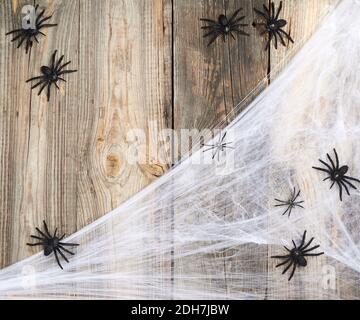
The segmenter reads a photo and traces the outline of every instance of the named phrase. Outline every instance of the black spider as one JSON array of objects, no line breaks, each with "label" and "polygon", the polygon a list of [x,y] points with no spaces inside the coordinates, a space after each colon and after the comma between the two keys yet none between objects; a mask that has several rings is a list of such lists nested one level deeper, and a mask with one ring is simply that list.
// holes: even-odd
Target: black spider
[{"label": "black spider", "polygon": [[44,255],[47,256],[54,252],[55,257],[58,264],[61,269],[64,269],[60,263],[57,253],[59,253],[64,260],[68,263],[70,263],[62,251],[64,251],[69,254],[74,255],[74,253],[63,247],[66,246],[77,246],[80,244],[70,243],[65,243],[60,241],[65,237],[65,234],[59,238],[56,236],[57,232],[56,228],[53,236],[50,234],[46,223],[43,221],[45,233],[38,228],[35,228],[42,237],[31,235],[31,239],[32,238],[36,239],[41,241],[40,242],[34,243],[27,243],[27,245],[32,246],[42,245],[44,250]]},{"label": "black spider", "polygon": [[292,242],[294,246],[291,250],[284,246],[288,254],[281,256],[273,256],[270,258],[280,259],[284,259],[284,261],[277,265],[276,264],[276,268],[284,265],[288,264],[284,270],[283,270],[282,274],[286,273],[293,264],[292,271],[288,280],[291,280],[295,272],[297,266],[303,267],[307,266],[307,261],[304,257],[313,256],[319,256],[325,253],[324,252],[316,253],[308,253],[320,247],[320,245],[317,245],[308,249],[307,249],[310,245],[314,239],[314,237],[310,239],[310,241],[305,245],[306,231],[305,229],[299,248],[296,245],[293,239]]},{"label": "black spider", "polygon": [[71,63],[70,61],[61,65],[64,55],[61,56],[59,60],[55,64],[55,61],[57,50],[55,50],[52,56],[51,66],[42,66],[40,69],[43,75],[31,78],[25,82],[30,82],[34,80],[40,80],[30,88],[33,89],[37,87],[42,84],[42,85],[38,93],[39,96],[47,85],[47,100],[50,101],[50,93],[51,85],[54,84],[58,90],[59,86],[57,85],[57,81],[62,80],[60,81],[66,82],[67,81],[61,77],[61,75],[75,72],[78,70],[63,70],[63,68]]},{"label": "black spider", "polygon": [[282,215],[285,215],[288,211],[288,217],[290,217],[292,209],[296,207],[305,208],[300,204],[305,202],[303,201],[296,201],[300,194],[300,189],[296,194],[296,190],[295,186],[292,194],[289,200],[285,201],[277,199],[274,200],[281,203],[274,206],[276,207],[287,206],[287,208],[283,213]]},{"label": "black spider", "polygon": [[205,37],[212,36],[208,45],[209,46],[221,35],[225,43],[226,36],[230,35],[234,39],[233,31],[242,35],[249,36],[249,34],[239,29],[241,27],[245,27],[249,25],[241,23],[239,22],[245,18],[245,16],[240,17],[236,18],[240,11],[244,9],[240,8],[234,12],[234,13],[229,20],[226,15],[222,14],[218,17],[218,21],[203,18],[199,20],[209,23],[210,24],[201,28],[210,31],[202,36]]},{"label": "black spider", "polygon": [[329,180],[329,178],[332,182],[330,188],[331,190],[336,182],[339,188],[340,200],[342,202],[342,188],[343,186],[350,197],[350,193],[348,187],[349,186],[354,189],[358,189],[348,180],[354,181],[360,183],[360,180],[351,177],[346,175],[349,169],[350,168],[346,165],[340,167],[338,155],[335,149],[333,149],[335,155],[336,163],[332,160],[328,153],[327,158],[329,159],[331,166],[322,160],[320,158],[319,160],[322,164],[326,166],[327,169],[324,168],[314,167],[311,168],[330,174],[323,181]]},{"label": "black spider", "polygon": [[[44,15],[45,10],[42,10],[39,15],[36,16],[35,24],[34,28],[28,27],[30,28],[23,28],[13,30],[5,34],[8,35],[16,33],[18,34],[10,41],[13,42],[19,39],[19,42],[17,48],[19,48],[23,43],[26,39],[26,53],[28,53],[29,49],[32,47],[33,43],[33,38],[38,44],[39,42],[36,36],[41,35],[46,36],[41,30],[40,32],[41,29],[51,27],[57,26],[57,24],[50,24],[48,23],[44,24],[44,21],[45,22],[52,18],[52,15],[48,17],[43,17]],[[35,10],[35,15],[38,8],[38,5],[36,5]]]},{"label": "black spider", "polygon": [[227,133],[225,132],[223,136],[219,136],[219,138],[218,142],[215,143],[210,145],[206,144],[201,144],[202,147],[209,147],[205,150],[202,151],[205,152],[206,152],[210,150],[214,150],[213,151],[212,159],[214,159],[217,154],[218,156],[218,161],[219,159],[220,152],[223,152],[226,148],[233,149],[234,149],[233,147],[229,146],[227,146],[233,142],[224,142],[224,140],[226,136]]},{"label": "black spider", "polygon": [[268,9],[264,4],[263,6],[264,12],[254,8],[254,10],[259,16],[265,20],[265,22],[259,23],[253,23],[253,27],[260,26],[264,28],[260,35],[267,33],[269,38],[265,48],[266,51],[268,49],[273,38],[275,42],[275,50],[278,46],[278,36],[282,44],[282,45],[286,47],[286,44],[284,40],[284,37],[293,43],[294,41],[289,34],[282,29],[284,27],[287,25],[287,21],[283,19],[279,19],[279,16],[282,9],[282,0],[276,13],[275,12],[275,5],[273,1]]}]

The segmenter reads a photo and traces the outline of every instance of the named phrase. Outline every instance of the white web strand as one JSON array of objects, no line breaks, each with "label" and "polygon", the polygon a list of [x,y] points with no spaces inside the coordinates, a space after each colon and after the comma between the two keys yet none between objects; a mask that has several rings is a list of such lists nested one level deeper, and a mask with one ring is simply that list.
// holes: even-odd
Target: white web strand
[{"label": "white web strand", "polygon": [[[326,159],[326,152],[333,157],[332,148],[337,148],[341,164],[348,164],[350,176],[360,177],[360,75],[358,68],[360,57],[360,2],[353,0],[343,0],[312,39],[305,46],[280,76],[251,104],[247,110],[228,126],[226,138],[235,149],[222,154],[223,166],[211,161],[212,153],[199,151],[144,190],[112,212],[71,236],[67,241],[81,244],[68,264],[64,263],[64,270],[60,270],[53,257],[46,257],[41,253],[19,262],[0,271],[0,298],[32,298],[189,299],[273,299],[282,297],[316,299],[360,298],[360,232],[359,191],[352,190],[351,198],[344,193],[341,203],[336,187],[329,191],[329,181],[322,181],[325,176],[311,167],[319,165],[318,158]],[[309,239],[314,236],[314,244],[320,244],[325,256],[309,257],[307,267],[297,269],[291,282],[287,281],[289,274],[281,275],[283,268],[274,268],[278,262],[268,256],[284,254],[283,244],[292,247],[291,240],[299,241],[306,228]],[[274,198],[287,199],[294,187],[300,188],[305,209],[295,208],[290,217],[282,216],[283,208],[275,208]],[[324,267],[335,272],[336,287],[329,289],[324,278]]]}]

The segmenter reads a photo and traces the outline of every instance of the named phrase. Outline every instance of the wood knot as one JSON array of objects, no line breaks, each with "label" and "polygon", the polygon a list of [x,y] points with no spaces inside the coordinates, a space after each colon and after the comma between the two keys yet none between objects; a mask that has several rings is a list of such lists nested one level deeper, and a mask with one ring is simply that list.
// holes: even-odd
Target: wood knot
[{"label": "wood knot", "polygon": [[109,154],[106,158],[106,166],[105,164],[106,175],[109,177],[115,178],[119,174],[121,167],[121,162],[120,158],[116,155],[112,154]]},{"label": "wood knot", "polygon": [[149,178],[159,177],[163,175],[167,169],[166,166],[164,166],[160,164],[139,164],[139,166],[142,172]]}]

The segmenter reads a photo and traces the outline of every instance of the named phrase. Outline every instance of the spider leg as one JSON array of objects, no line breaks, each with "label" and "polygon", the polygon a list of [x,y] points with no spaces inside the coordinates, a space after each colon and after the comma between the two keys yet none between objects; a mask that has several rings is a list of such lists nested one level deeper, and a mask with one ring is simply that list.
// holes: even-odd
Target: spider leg
[{"label": "spider leg", "polygon": [[38,30],[38,33],[44,36],[46,36],[44,33]]},{"label": "spider leg", "polygon": [[283,212],[282,215],[284,215],[290,210],[290,206],[286,209],[287,210]]},{"label": "spider leg", "polygon": [[56,82],[54,84],[59,91],[60,89],[60,88]]},{"label": "spider leg", "polygon": [[65,233],[59,238],[59,242],[60,241],[65,237]]},{"label": "spider leg", "polygon": [[275,266],[276,268],[286,264],[292,259],[290,258],[289,258],[283,262],[278,264]]},{"label": "spider leg", "polygon": [[43,29],[41,28],[45,28],[54,27],[58,25],[56,24],[44,24],[39,26],[38,25],[38,30]]},{"label": "spider leg", "polygon": [[39,240],[43,240],[45,239],[37,236],[32,235],[29,237]]},{"label": "spider leg", "polygon": [[242,35],[247,36],[251,36],[249,34],[241,30],[235,29],[232,31],[237,32]]},{"label": "spider leg", "polygon": [[79,244],[71,243],[67,243],[59,242],[60,245],[65,246],[79,246]]},{"label": "spider leg", "polygon": [[285,274],[288,270],[288,269],[295,263],[291,260],[288,266],[283,270],[282,274]]},{"label": "spider leg", "polygon": [[38,77],[34,77],[32,78],[27,80],[26,83],[30,82],[34,80],[42,79],[44,77],[42,76],[36,76]]},{"label": "spider leg", "polygon": [[35,243],[27,243],[28,246],[35,246],[40,245],[44,245],[44,243],[42,242],[39,242]]},{"label": "spider leg", "polygon": [[64,82],[66,82],[66,80],[60,77],[58,77],[58,79]]},{"label": "spider leg", "polygon": [[269,20],[269,18],[270,18],[268,14],[261,11],[255,8],[254,7],[254,11],[259,15],[262,16],[265,20]]},{"label": "spider leg", "polygon": [[29,37],[26,42],[26,53],[28,53],[30,47],[31,49],[32,46],[32,41],[30,41]]},{"label": "spider leg", "polygon": [[344,185],[344,182],[340,180],[339,182],[345,189],[347,194],[350,196],[350,193],[348,187],[347,187],[345,183]]},{"label": "spider leg", "polygon": [[17,47],[18,48],[20,48],[24,41],[25,41],[26,37],[26,36],[22,38],[19,43]]},{"label": "spider leg", "polygon": [[237,25],[242,26],[248,26],[248,24],[238,24],[238,22],[242,21],[247,16],[243,16],[236,19],[237,20],[232,21],[231,25],[233,26]]},{"label": "spider leg", "polygon": [[339,189],[340,201],[342,201],[342,187],[340,183],[338,181],[337,183],[339,187]]},{"label": "spider leg", "polygon": [[295,205],[301,208],[305,209],[303,206],[297,203]]},{"label": "spider leg", "polygon": [[[236,40],[235,36],[233,34],[231,30],[230,33],[230,34],[233,39]],[[234,29],[233,31],[235,31]]]},{"label": "spider leg", "polygon": [[291,280],[295,272],[297,264],[296,266],[296,263],[294,263],[294,267],[293,268],[290,276],[288,280],[289,282]]},{"label": "spider leg", "polygon": [[305,242],[306,236],[307,231],[305,230],[302,237],[301,243],[298,249],[302,248],[302,246],[303,246]]},{"label": "spider leg", "polygon": [[207,46],[209,47],[220,35],[220,32],[216,32],[212,38],[211,39]]},{"label": "spider leg", "polygon": [[52,237],[48,229],[48,227],[45,221],[43,221],[45,231],[49,238],[53,238]]},{"label": "spider leg", "polygon": [[330,171],[323,168],[315,167],[311,167],[314,169],[325,172],[331,175],[331,172]]},{"label": "spider leg", "polygon": [[319,162],[320,162],[324,165],[331,171],[335,170],[334,169],[330,167],[327,163],[320,159],[319,158]]},{"label": "spider leg", "polygon": [[357,187],[353,185],[353,184],[346,180],[346,178],[343,178],[342,182],[343,180],[343,182],[348,184],[348,185],[354,189],[357,189]]},{"label": "spider leg", "polygon": [[301,253],[307,253],[316,249],[320,247],[320,245],[317,245],[309,249],[301,251],[303,252]]},{"label": "spider leg", "polygon": [[292,242],[294,246],[294,248],[297,248],[296,244],[294,240],[292,240]]},{"label": "spider leg", "polygon": [[22,27],[21,29],[16,29],[6,33],[5,35],[9,35],[17,32],[22,32],[23,31]]},{"label": "spider leg", "polygon": [[211,31],[203,35],[203,38],[207,37],[220,31],[216,30],[211,30]]},{"label": "spider leg", "polygon": [[41,80],[41,81],[31,87],[31,89],[33,89],[37,87],[45,81],[43,80]]},{"label": "spider leg", "polygon": [[57,50],[55,50],[52,56],[51,61],[51,65],[50,69],[52,69],[53,71],[55,63],[55,59],[57,52]]},{"label": "spider leg", "polygon": [[273,199],[275,200],[282,203],[287,204],[288,204],[288,201],[278,200],[280,199]]},{"label": "spider leg", "polygon": [[36,227],[36,229],[45,239],[49,239],[48,238],[40,229]]},{"label": "spider leg", "polygon": [[38,39],[37,38],[35,34],[34,36],[33,36],[36,42],[39,43]]},{"label": "spider leg", "polygon": [[288,207],[290,208],[288,215],[288,217],[290,217],[293,207],[292,206]]},{"label": "spider leg", "polygon": [[286,44],[282,35],[279,31],[276,31],[276,32],[280,39],[281,43],[285,48],[286,46]]},{"label": "spider leg", "polygon": [[56,227],[54,234],[53,238],[54,237],[56,237],[57,231],[58,229]]},{"label": "spider leg", "polygon": [[336,163],[336,169],[339,169],[339,160],[338,155],[335,148],[333,150],[335,155]]},{"label": "spider leg", "polygon": [[60,72],[57,74],[59,75],[71,73],[77,72],[77,70],[64,70]]},{"label": "spider leg", "polygon": [[281,29],[278,29],[278,31],[285,35],[288,40],[293,43],[294,43],[294,41],[290,35],[288,33]]},{"label": "spider leg", "polygon": [[343,178],[353,181],[355,181],[359,183],[360,183],[360,180],[355,178],[354,178],[344,175]]},{"label": "spider leg", "polygon": [[334,163],[329,154],[327,152],[327,157],[330,162],[332,166],[333,170],[337,169],[337,168]]},{"label": "spider leg", "polygon": [[202,26],[201,29],[210,29],[219,30],[219,27],[217,26],[211,25],[209,26]]},{"label": "spider leg", "polygon": [[60,248],[66,252],[72,255],[75,255],[75,253],[74,253],[69,250],[65,248],[61,245],[59,243],[59,248]]},{"label": "spider leg", "polygon": [[279,7],[275,16],[275,20],[278,20],[280,13],[282,9],[282,5],[283,5],[282,1],[280,1]]},{"label": "spider leg", "polygon": [[21,33],[19,34],[12,39],[11,42],[13,42],[17,40],[19,38],[23,36],[25,36]]},{"label": "spider leg", "polygon": [[334,185],[336,181],[333,181],[333,182],[330,187],[331,190]]},{"label": "spider leg", "polygon": [[268,9],[263,3],[263,7],[265,11],[268,15],[269,18],[271,18],[271,10],[270,5]]},{"label": "spider leg", "polygon": [[47,101],[50,101],[50,97],[51,83],[48,83],[47,90]]},{"label": "spider leg", "polygon": [[319,252],[321,253],[308,253],[302,255],[304,256],[319,256],[324,254],[324,252]]},{"label": "spider leg", "polygon": [[58,264],[61,269],[63,269],[62,265],[61,265],[58,257],[57,252],[58,251],[54,250],[55,257]]},{"label": "spider leg", "polygon": [[59,248],[55,248],[54,252],[55,251],[57,251],[68,264],[69,262],[69,261],[66,257],[61,251]]},{"label": "spider leg", "polygon": [[312,237],[308,243],[303,247],[302,246],[298,248],[301,250],[303,250],[310,246],[310,245],[314,239],[314,237]]},{"label": "spider leg", "polygon": [[265,48],[265,50],[269,49],[271,42],[271,41],[273,37],[273,33],[271,31],[269,34],[269,38],[267,44]]},{"label": "spider leg", "polygon": [[275,6],[274,2],[271,2],[270,13],[271,18],[274,18],[275,16]]},{"label": "spider leg", "polygon": [[36,20],[36,24],[37,24],[45,12],[45,8],[44,11],[43,9],[37,17]]},{"label": "spider leg", "polygon": [[229,24],[231,24],[239,13],[240,12],[244,9],[242,8],[238,8],[240,9],[236,10],[228,21],[229,21]]},{"label": "spider leg", "polygon": [[202,21],[217,25],[218,24],[217,21],[213,21],[215,20],[201,18],[200,21]]},{"label": "spider leg", "polygon": [[287,259],[291,256],[289,255],[284,255],[282,256],[271,256],[271,258],[280,259]]},{"label": "spider leg", "polygon": [[326,180],[331,179],[331,177],[326,177],[328,178],[323,179],[323,181],[328,181]]},{"label": "spider leg", "polygon": [[38,26],[41,26],[42,23],[46,21],[51,19],[52,17],[52,15],[51,15],[47,17],[46,17],[41,20],[38,21]]},{"label": "spider leg", "polygon": [[40,89],[38,93],[38,96],[40,96],[40,95],[44,89],[47,85],[47,82],[44,83],[44,84]]}]

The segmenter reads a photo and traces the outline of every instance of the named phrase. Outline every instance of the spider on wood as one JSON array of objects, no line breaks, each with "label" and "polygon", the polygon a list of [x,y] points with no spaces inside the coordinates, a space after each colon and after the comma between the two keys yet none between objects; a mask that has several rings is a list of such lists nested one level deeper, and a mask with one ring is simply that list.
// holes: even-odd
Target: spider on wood
[{"label": "spider on wood", "polygon": [[65,236],[65,234],[58,238],[56,234],[58,233],[56,228],[53,236],[50,234],[46,223],[43,221],[45,231],[43,233],[39,228],[35,228],[41,236],[41,237],[33,235],[30,237],[35,239],[40,240],[40,242],[34,243],[26,243],[30,246],[35,246],[42,245],[44,250],[44,255],[47,256],[54,252],[55,257],[58,264],[61,269],[63,269],[57,254],[58,252],[64,260],[68,263],[70,262],[66,257],[62,251],[64,251],[69,254],[74,255],[74,253],[63,247],[66,246],[79,246],[79,244],[71,243],[65,243],[61,241]]},{"label": "spider on wood", "polygon": [[59,60],[55,64],[56,53],[57,55],[57,50],[55,50],[52,56],[50,68],[49,66],[43,66],[40,68],[42,75],[27,80],[26,82],[30,82],[36,80],[40,80],[30,88],[33,89],[37,87],[42,84],[42,85],[38,93],[39,96],[41,94],[45,87],[47,87],[47,101],[51,100],[50,99],[50,93],[51,85],[54,84],[58,90],[60,89],[57,83],[59,80],[65,82],[67,81],[63,78],[59,76],[70,73],[77,72],[77,70],[62,70],[72,62],[70,61],[65,63],[61,65],[64,55],[61,56]]},{"label": "spider on wood", "polygon": [[350,193],[348,187],[348,186],[354,189],[358,188],[349,181],[354,181],[360,183],[360,180],[346,175],[349,169],[350,168],[346,165],[340,167],[338,155],[335,149],[333,149],[335,156],[335,164],[331,157],[327,153],[327,157],[330,162],[330,165],[319,158],[319,161],[327,168],[313,167],[311,168],[327,173],[329,176],[322,180],[324,181],[329,180],[333,181],[330,187],[331,190],[335,183],[339,186],[339,191],[340,201],[342,201],[342,188],[343,186],[350,197]]},{"label": "spider on wood", "polygon": [[[19,48],[24,42],[26,39],[26,54],[29,50],[33,44],[34,39],[38,44],[39,42],[36,36],[40,35],[47,36],[40,30],[44,28],[54,27],[58,25],[56,24],[43,23],[52,18],[52,15],[48,17],[44,17],[45,9],[40,12],[40,14],[36,16],[35,25],[28,28],[21,27],[23,28],[13,30],[5,34],[7,35],[14,34],[18,34],[10,41],[13,42],[19,39],[19,42],[17,48]],[[37,10],[40,5],[36,5],[35,10],[35,16]]]},{"label": "spider on wood", "polygon": [[245,27],[249,25],[247,24],[240,23],[246,16],[242,16],[237,19],[238,13],[244,9],[242,7],[234,12],[229,20],[225,14],[220,14],[217,21],[209,19],[203,19],[205,18],[200,19],[200,20],[209,24],[209,25],[201,27],[203,29],[209,31],[202,36],[205,37],[211,37],[210,41],[208,44],[209,47],[219,36],[222,36],[224,42],[225,42],[226,36],[230,35],[235,40],[233,33],[237,33],[242,35],[249,36],[249,34],[239,29],[241,27]]},{"label": "spider on wood", "polygon": [[232,147],[228,145],[232,143],[233,142],[224,142],[225,138],[227,133],[225,132],[222,137],[220,136],[219,135],[219,140],[213,144],[201,144],[201,147],[208,147],[207,149],[203,150],[203,152],[207,152],[208,151],[213,150],[212,157],[213,160],[217,154],[217,156],[218,162],[219,160],[220,152],[223,152],[226,148],[231,149],[235,149]]},{"label": "spider on wood", "polygon": [[274,45],[276,50],[278,46],[278,37],[282,45],[286,47],[287,46],[285,42],[284,37],[290,42],[294,43],[294,41],[290,35],[281,28],[285,27],[287,25],[287,21],[283,19],[279,19],[279,16],[282,9],[282,0],[276,13],[275,12],[275,5],[273,1],[268,9],[264,4],[263,6],[264,12],[261,11],[255,8],[254,9],[257,15],[264,19],[264,22],[258,23],[254,22],[253,25],[255,27],[260,26],[264,28],[260,35],[268,34],[268,40],[265,49],[266,51],[270,47],[270,43],[274,37]]},{"label": "spider on wood", "polygon": [[282,215],[285,215],[288,211],[288,217],[290,217],[292,209],[296,207],[304,208],[301,204],[305,202],[303,201],[296,201],[300,194],[300,189],[296,194],[296,189],[295,186],[292,195],[291,193],[290,199],[285,201],[283,200],[276,199],[274,200],[278,202],[281,203],[274,206],[276,207],[287,206],[287,208],[283,213]]},{"label": "spider on wood", "polygon": [[325,253],[324,252],[316,253],[309,253],[312,251],[320,247],[320,245],[317,245],[308,249],[307,249],[310,245],[314,239],[314,237],[310,239],[310,241],[305,245],[306,231],[305,229],[300,245],[297,247],[293,239],[292,242],[294,247],[290,250],[285,245],[284,247],[288,253],[286,255],[278,256],[273,256],[270,258],[280,259],[284,259],[284,261],[277,265],[276,264],[276,268],[284,265],[288,264],[284,270],[283,270],[282,274],[284,274],[288,271],[291,266],[293,266],[290,276],[288,279],[289,282],[291,280],[296,270],[297,266],[306,267],[307,265],[307,261],[305,257],[314,256],[319,256]]}]

